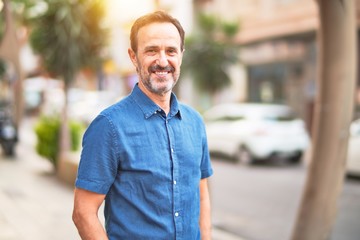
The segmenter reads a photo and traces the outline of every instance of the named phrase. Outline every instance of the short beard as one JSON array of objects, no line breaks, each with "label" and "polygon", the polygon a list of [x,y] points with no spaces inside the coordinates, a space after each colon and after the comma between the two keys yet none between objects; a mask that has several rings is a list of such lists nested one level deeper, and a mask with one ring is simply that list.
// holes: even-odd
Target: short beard
[{"label": "short beard", "polygon": [[[165,68],[158,66],[150,66],[148,70],[148,74],[145,73],[140,70],[139,74],[140,76],[140,80],[142,83],[146,88],[146,89],[155,94],[162,96],[166,94],[173,89],[177,82],[178,78],[178,76],[174,75],[175,71],[176,70],[172,67],[165,67]],[[158,82],[150,77],[152,72],[154,72],[155,71],[167,71],[172,73],[174,78],[165,80],[159,79],[158,81],[161,83],[166,81],[166,85],[164,86],[158,86]]]},{"label": "short beard", "polygon": [[156,82],[154,82],[151,78],[145,79],[142,78],[140,79],[145,87],[151,92],[160,96],[164,96],[165,95],[170,91],[172,90],[175,85],[176,85],[177,81],[168,81],[168,83],[164,86],[159,87]]}]

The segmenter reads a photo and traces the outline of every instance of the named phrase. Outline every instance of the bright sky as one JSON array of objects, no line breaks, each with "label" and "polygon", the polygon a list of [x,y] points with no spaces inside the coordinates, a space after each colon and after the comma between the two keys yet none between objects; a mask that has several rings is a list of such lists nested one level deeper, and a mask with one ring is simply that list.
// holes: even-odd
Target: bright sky
[{"label": "bright sky", "polygon": [[171,13],[175,17],[179,19],[187,33],[192,23],[192,0],[183,0],[179,1],[169,0],[110,0],[103,0],[107,2],[108,8],[108,18],[110,21],[110,25],[118,27],[120,23],[123,27],[128,24],[131,25],[134,20],[140,16],[155,10],[155,2],[158,1],[162,7]]},{"label": "bright sky", "polygon": [[107,0],[108,4],[108,14],[110,20],[111,18],[111,22],[125,22],[133,20],[139,16],[148,12],[154,10],[153,0],[130,0],[132,1],[126,0]]}]

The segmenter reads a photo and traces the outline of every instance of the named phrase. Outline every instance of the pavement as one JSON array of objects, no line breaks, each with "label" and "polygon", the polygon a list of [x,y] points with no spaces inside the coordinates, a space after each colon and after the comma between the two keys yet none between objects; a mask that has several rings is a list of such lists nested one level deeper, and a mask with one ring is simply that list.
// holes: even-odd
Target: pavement
[{"label": "pavement", "polygon": [[[0,151],[0,240],[75,240],[80,239],[71,218],[73,203],[73,186],[60,181],[50,163],[35,152],[36,139],[33,130],[33,119],[24,119],[21,126],[20,133],[20,141],[16,149],[16,156],[12,158],[3,156]],[[213,234],[213,240],[244,240],[244,239],[217,228],[214,225]]]}]

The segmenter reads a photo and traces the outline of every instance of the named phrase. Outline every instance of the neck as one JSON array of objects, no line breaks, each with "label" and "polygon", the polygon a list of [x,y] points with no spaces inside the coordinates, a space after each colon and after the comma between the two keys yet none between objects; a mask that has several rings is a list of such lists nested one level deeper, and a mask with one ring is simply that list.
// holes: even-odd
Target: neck
[{"label": "neck", "polygon": [[139,81],[139,85],[138,83],[139,88],[143,91],[146,96],[147,96],[156,104],[167,114],[169,113],[170,109],[170,105],[171,91],[167,92],[163,94],[157,94],[150,91]]}]

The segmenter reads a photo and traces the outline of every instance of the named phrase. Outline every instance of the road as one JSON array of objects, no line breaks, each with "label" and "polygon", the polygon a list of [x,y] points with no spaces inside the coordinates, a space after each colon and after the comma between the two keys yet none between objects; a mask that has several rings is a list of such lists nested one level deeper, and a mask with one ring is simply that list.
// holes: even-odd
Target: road
[{"label": "road", "polygon": [[[215,173],[210,182],[213,212],[214,225],[218,228],[249,240],[289,240],[296,217],[297,212],[301,199],[306,177],[306,167],[302,165],[272,164],[249,166],[245,166],[224,161],[219,159],[214,159],[213,164]],[[352,179],[346,178],[342,193],[338,203],[338,213],[335,225],[331,236],[331,240],[360,240],[360,179]]]}]

